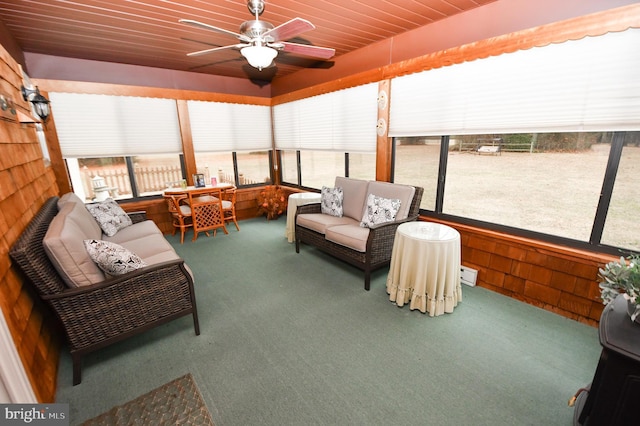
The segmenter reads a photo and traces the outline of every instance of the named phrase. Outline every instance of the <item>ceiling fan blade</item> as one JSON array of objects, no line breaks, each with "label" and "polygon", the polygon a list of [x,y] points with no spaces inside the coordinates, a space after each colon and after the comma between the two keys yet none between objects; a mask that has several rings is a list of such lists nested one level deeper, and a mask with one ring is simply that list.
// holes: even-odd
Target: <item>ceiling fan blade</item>
[{"label": "ceiling fan blade", "polygon": [[283,45],[282,50],[286,52],[307,56],[324,59],[329,59],[335,55],[335,49],[331,48],[320,47],[296,43],[286,42],[282,42],[277,44]]},{"label": "ceiling fan blade", "polygon": [[264,38],[271,37],[275,41],[286,40],[296,36],[304,32],[315,29],[315,26],[310,22],[301,18],[295,18],[293,19],[265,32],[262,36]]},{"label": "ceiling fan blade", "polygon": [[236,33],[228,30],[203,23],[194,20],[186,19],[179,19],[179,22],[182,23],[203,29],[209,30],[213,31],[232,36],[246,42],[250,42],[251,40],[250,38],[242,34]]},{"label": "ceiling fan blade", "polygon": [[199,51],[188,53],[187,56],[198,56],[210,53],[217,51],[229,49],[234,48],[241,48],[249,45],[247,44],[237,44],[233,45],[229,45],[220,47],[211,48]]}]

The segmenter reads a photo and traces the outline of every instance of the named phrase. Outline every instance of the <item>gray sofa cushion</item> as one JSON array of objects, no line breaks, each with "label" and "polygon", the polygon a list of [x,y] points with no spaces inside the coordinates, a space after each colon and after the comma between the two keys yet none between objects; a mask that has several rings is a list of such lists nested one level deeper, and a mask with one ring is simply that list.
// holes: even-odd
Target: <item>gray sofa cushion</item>
[{"label": "gray sofa cushion", "polygon": [[339,217],[329,215],[320,213],[309,213],[307,214],[299,214],[297,217],[297,224],[304,227],[315,231],[321,234],[325,234],[326,229],[333,226],[340,225],[351,224],[359,227],[359,220],[357,221],[347,216]]},{"label": "gray sofa cushion", "polygon": [[84,204],[77,196],[65,194],[59,203],[60,211],[53,219],[43,240],[43,244],[45,251],[62,278],[69,287],[75,287],[93,284],[104,281],[107,276],[90,257],[84,244],[84,240],[102,240],[118,244],[140,257],[148,266],[180,258],[153,221],[149,220],[133,224],[120,230],[114,235],[109,237],[104,234],[96,221]]},{"label": "gray sofa cushion", "polygon": [[88,235],[103,235],[100,226],[90,212],[86,209],[85,204],[75,193],[69,192],[60,197],[57,203],[58,211],[62,211],[66,204],[72,204],[83,207],[80,209],[74,209],[74,219],[78,225],[85,229]]},{"label": "gray sofa cushion", "polygon": [[177,259],[178,257],[170,243],[166,240],[162,234],[156,234],[154,233],[135,239],[124,242],[119,244],[141,257],[144,261],[150,265],[159,262],[151,260],[157,255],[164,253],[170,253],[175,256],[167,260]]},{"label": "gray sofa cushion", "polygon": [[113,236],[102,235],[104,240],[123,245],[128,242],[131,241],[154,234],[158,235],[162,237],[162,233],[152,220],[148,220],[136,223],[120,230]]},{"label": "gray sofa cushion", "polygon": [[351,218],[355,220],[359,223],[362,218],[367,194],[368,181],[341,177],[336,177],[335,182],[335,187],[341,187],[343,190],[343,216]]},{"label": "gray sofa cushion", "polygon": [[[138,228],[139,231],[148,230],[152,227],[154,228],[153,232],[150,232],[145,235],[141,235],[137,238],[122,242],[121,245],[137,255],[148,265],[151,266],[164,262],[176,260],[180,258],[171,245],[162,234],[153,221],[146,221],[134,224],[131,228]],[[185,263],[186,270],[194,279],[193,274]],[[116,235],[120,234],[129,228],[119,231]]]},{"label": "gray sofa cushion", "polygon": [[[415,187],[406,185],[375,181],[370,181],[340,177],[336,177],[334,186],[343,188],[343,217],[341,218],[321,213],[310,213],[297,215],[296,224],[319,233],[325,236],[326,240],[339,244],[362,253],[366,252],[366,246],[370,231],[368,227],[360,227],[367,209],[367,200],[369,195],[388,200],[400,200],[400,205],[394,220],[402,220],[408,217],[415,194]],[[379,220],[372,219],[368,226],[374,226]]]},{"label": "gray sofa cushion", "polygon": [[370,230],[353,224],[341,225],[331,227],[326,230],[325,238],[330,241],[345,246],[362,253],[366,252],[366,245]]},{"label": "gray sofa cushion", "polygon": [[70,202],[73,203],[84,205],[85,204],[75,193],[71,192],[70,192],[63,195],[58,199],[57,204],[58,210],[60,211],[65,204]]},{"label": "gray sofa cushion", "polygon": [[[415,194],[415,187],[407,185],[388,183],[389,182],[371,181],[369,183],[367,194],[373,194],[379,197],[390,199],[399,199],[401,204],[395,219],[398,220],[406,219],[410,211],[412,201]],[[362,201],[366,208],[366,198]],[[363,217],[364,212],[363,211],[359,219]]]},{"label": "gray sofa cushion", "polygon": [[97,223],[83,205],[74,203],[65,203],[61,210],[53,219],[43,239],[43,244],[45,251],[56,269],[67,285],[71,287],[78,287],[104,281],[105,275],[87,253],[83,240],[88,239],[101,239],[102,235],[99,228],[91,225]]}]

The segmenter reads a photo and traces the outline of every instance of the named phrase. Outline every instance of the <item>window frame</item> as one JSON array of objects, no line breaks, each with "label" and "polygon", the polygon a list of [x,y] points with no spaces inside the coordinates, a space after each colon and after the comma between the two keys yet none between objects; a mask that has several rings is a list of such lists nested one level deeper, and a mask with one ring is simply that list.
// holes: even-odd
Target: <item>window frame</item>
[{"label": "window frame", "polygon": [[[158,198],[163,194],[143,195],[139,195],[138,183],[135,176],[135,168],[133,160],[133,156],[114,156],[104,158],[123,158],[124,160],[130,187],[131,188],[132,196],[126,198],[118,199],[118,201],[128,202],[132,202],[157,198]],[[186,171],[184,154],[182,153],[177,154],[180,166],[182,179],[186,179]],[[67,172],[70,176],[71,172],[68,163],[70,159],[77,160],[83,158],[94,158],[92,157],[63,157],[63,161]],[[73,183],[73,179],[69,180]]]},{"label": "window frame", "polygon": [[[319,191],[321,188],[310,187],[302,185],[302,170],[301,149],[294,150],[292,149],[277,149],[278,163],[282,165],[282,155],[283,151],[296,152],[296,168],[297,182],[290,182],[283,179],[282,168],[281,166],[277,172],[278,178],[282,184],[304,190]],[[344,177],[350,177],[350,154],[359,154],[359,152],[342,152],[344,160]],[[375,177],[375,170],[374,175]]]},{"label": "window frame", "polygon": [[[435,211],[420,209],[420,215],[438,220],[448,221],[492,231],[501,232],[520,237],[527,238],[594,252],[605,253],[619,256],[634,253],[634,250],[609,245],[601,243],[608,210],[611,200],[617,172],[619,166],[626,134],[626,131],[614,131],[613,137],[599,199],[595,214],[589,241],[582,241],[560,236],[475,219],[449,214],[443,212],[445,184],[447,175],[446,174],[450,135],[441,136],[440,147],[439,169],[437,182]],[[392,153],[391,182],[394,182],[395,172],[395,163],[396,137],[392,137]]]}]

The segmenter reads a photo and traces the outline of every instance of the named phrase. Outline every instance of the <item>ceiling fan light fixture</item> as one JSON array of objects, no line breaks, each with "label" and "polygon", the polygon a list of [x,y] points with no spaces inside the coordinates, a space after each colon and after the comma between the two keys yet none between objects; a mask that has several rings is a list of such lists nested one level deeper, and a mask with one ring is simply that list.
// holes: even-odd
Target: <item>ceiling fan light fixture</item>
[{"label": "ceiling fan light fixture", "polygon": [[270,66],[273,60],[277,55],[277,51],[274,49],[267,46],[261,45],[256,45],[254,46],[248,46],[241,49],[241,54],[246,58],[250,65],[260,70],[261,70]]},{"label": "ceiling fan light fixture", "polygon": [[277,26],[259,19],[259,15],[264,11],[265,0],[247,0],[247,6],[250,12],[255,15],[255,19],[243,22],[238,33],[222,28],[189,19],[179,19],[179,22],[203,29],[235,37],[241,43],[216,47],[194,52],[187,53],[187,56],[197,56],[229,49],[238,49],[251,66],[261,71],[265,68],[270,67],[280,50],[289,54],[295,54],[320,59],[329,59],[335,55],[335,49],[286,41],[316,28],[312,23],[302,18],[294,18]]}]

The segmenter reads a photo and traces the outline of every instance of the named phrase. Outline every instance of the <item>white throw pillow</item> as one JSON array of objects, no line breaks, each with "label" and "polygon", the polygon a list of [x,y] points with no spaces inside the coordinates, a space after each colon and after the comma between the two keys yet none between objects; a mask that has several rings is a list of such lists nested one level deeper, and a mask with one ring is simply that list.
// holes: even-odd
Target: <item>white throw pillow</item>
[{"label": "white throw pillow", "polygon": [[401,201],[398,199],[389,199],[376,196],[373,194],[369,194],[367,201],[367,207],[360,224],[361,227],[369,227],[376,224],[384,223],[394,221],[401,205]]},{"label": "white throw pillow", "polygon": [[88,253],[92,260],[105,272],[111,275],[119,275],[127,273],[146,266],[147,265],[141,258],[124,247],[118,244],[107,241],[99,240],[89,239],[84,241],[85,246]]},{"label": "white throw pillow", "polygon": [[334,188],[323,186],[321,190],[321,213],[339,217],[343,217],[343,189],[340,187],[336,187]]},{"label": "white throw pillow", "polygon": [[110,198],[104,201],[86,205],[86,207],[99,224],[104,233],[108,236],[114,236],[119,230],[131,225],[132,225],[131,219],[115,200]]}]

